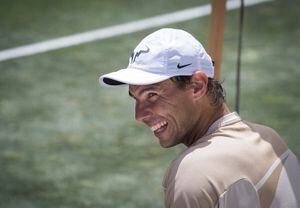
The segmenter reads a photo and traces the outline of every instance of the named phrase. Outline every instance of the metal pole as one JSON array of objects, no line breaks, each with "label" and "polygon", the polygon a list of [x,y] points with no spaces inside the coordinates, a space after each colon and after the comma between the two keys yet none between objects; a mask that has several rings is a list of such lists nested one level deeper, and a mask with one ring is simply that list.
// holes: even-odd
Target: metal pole
[{"label": "metal pole", "polygon": [[241,62],[241,58],[242,42],[243,28],[244,10],[244,0],[241,0],[240,12],[239,25],[239,30],[238,43],[237,60],[237,65],[236,82],[236,93],[235,108],[237,113],[239,113],[240,109],[240,86]]}]

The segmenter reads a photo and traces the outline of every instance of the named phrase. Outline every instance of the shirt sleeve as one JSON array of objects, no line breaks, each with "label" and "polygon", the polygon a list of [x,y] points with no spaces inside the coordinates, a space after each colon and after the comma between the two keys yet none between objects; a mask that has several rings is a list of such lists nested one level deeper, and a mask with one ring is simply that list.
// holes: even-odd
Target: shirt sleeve
[{"label": "shirt sleeve", "polygon": [[258,194],[253,184],[247,179],[243,178],[230,185],[226,190],[219,198],[218,202],[219,204],[218,208],[241,208],[239,207],[248,208],[260,208],[260,203]]}]

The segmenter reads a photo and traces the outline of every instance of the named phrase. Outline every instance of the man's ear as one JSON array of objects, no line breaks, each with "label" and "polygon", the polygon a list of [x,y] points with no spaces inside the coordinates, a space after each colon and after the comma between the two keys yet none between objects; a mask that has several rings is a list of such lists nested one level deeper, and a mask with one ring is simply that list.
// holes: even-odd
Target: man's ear
[{"label": "man's ear", "polygon": [[208,78],[206,74],[204,72],[200,71],[196,71],[193,75],[191,81],[191,85],[193,92],[193,97],[197,99],[201,98],[206,94],[207,90]]}]

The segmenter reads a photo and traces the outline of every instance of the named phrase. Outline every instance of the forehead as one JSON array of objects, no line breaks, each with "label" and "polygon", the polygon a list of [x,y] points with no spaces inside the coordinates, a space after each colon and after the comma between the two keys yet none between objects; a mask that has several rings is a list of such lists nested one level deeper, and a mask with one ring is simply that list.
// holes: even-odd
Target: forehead
[{"label": "forehead", "polygon": [[149,85],[129,85],[129,92],[133,94],[137,94],[141,93],[145,91],[152,90],[164,90],[169,89],[173,87],[174,87],[174,83],[170,80],[166,80],[161,82]]}]

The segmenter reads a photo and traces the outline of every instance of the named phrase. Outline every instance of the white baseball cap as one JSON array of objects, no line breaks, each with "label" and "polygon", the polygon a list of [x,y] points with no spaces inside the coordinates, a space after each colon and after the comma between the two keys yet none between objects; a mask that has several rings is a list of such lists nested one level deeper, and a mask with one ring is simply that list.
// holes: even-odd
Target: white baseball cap
[{"label": "white baseball cap", "polygon": [[145,37],[134,50],[129,59],[129,64],[127,68],[123,69],[103,75],[99,79],[100,84],[104,86],[120,86],[128,84],[135,85],[145,85],[157,83],[168,79],[175,76],[189,76],[200,70],[204,72],[208,77],[213,78],[214,74],[214,68],[212,60],[203,47],[200,42],[196,40],[193,36],[185,31],[179,29],[163,28]]}]

